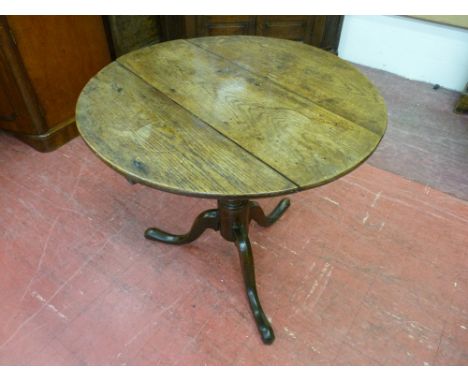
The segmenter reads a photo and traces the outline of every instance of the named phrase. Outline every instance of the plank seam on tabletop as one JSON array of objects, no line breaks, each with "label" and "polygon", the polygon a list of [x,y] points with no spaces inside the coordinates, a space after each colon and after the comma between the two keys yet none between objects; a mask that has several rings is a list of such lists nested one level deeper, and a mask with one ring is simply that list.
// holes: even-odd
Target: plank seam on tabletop
[{"label": "plank seam on tabletop", "polygon": [[[228,62],[244,71],[268,81],[282,90],[310,103],[314,105],[319,109],[325,110],[327,112],[335,115],[350,123],[358,128],[367,130],[370,133],[376,136],[380,136],[377,133],[347,118],[336,112],[322,106],[310,99],[296,92],[285,87],[267,76],[262,75],[221,55],[199,45],[190,40],[184,39],[183,41],[190,44],[195,47]],[[388,113],[386,105],[381,95],[367,77],[358,70],[350,65],[359,75],[363,76],[376,91],[379,96],[383,100],[382,104],[385,111],[385,127],[381,136],[376,145],[369,153],[353,166],[345,171],[329,179],[312,185],[298,185],[298,191],[302,191],[321,186],[334,181],[351,172],[363,164],[375,152],[384,136],[388,125]]]},{"label": "plank seam on tabletop", "polygon": [[[278,195],[302,191],[323,185],[335,180],[347,174],[361,165],[368,159],[377,148],[384,134],[380,135],[369,129],[339,115],[327,109],[320,106],[314,102],[303,96],[296,96],[299,98],[325,112],[336,116],[349,123],[359,129],[364,130],[368,133],[373,135],[379,138],[378,142],[370,152],[353,166],[331,178],[323,180],[317,183],[302,185],[292,180],[277,169],[263,160],[234,140],[220,131],[193,112],[185,107],[154,85],[150,83],[133,70],[117,60],[118,64],[139,78],[153,88],[200,120],[227,139],[232,142],[259,161],[275,171],[297,187],[296,190],[279,194]],[[203,49],[192,43],[190,43],[186,40],[180,40],[189,45],[194,47],[225,61],[232,65],[241,69],[241,70],[250,74],[266,80],[274,86],[275,86],[285,93],[296,97],[295,93],[277,84],[277,83],[266,77],[261,76],[242,67],[231,61],[208,50]],[[387,117],[385,120],[387,126]]]},{"label": "plank seam on tabletop", "polygon": [[[367,130],[373,134],[378,135],[378,134],[371,130],[349,119],[335,111],[329,109],[323,106],[318,104],[314,101],[295,91],[288,88],[269,77],[265,75],[260,74],[246,66],[244,66],[222,55],[212,51],[204,47],[200,46],[194,42],[189,40],[182,40],[198,48],[216,56],[226,61],[227,61],[241,69],[246,71],[254,75],[262,78],[268,81],[277,86],[283,90],[311,103],[315,105],[317,108],[325,110],[330,113],[334,114],[339,117],[359,127]],[[388,113],[385,102],[379,92],[378,94],[382,99],[385,110],[385,125],[384,134],[388,124]],[[363,76],[368,81],[370,85],[375,88],[375,86],[361,72],[353,67],[359,75]]]},{"label": "plank seam on tabletop", "polygon": [[275,172],[284,178],[296,187],[298,192],[301,188],[301,186],[292,180],[277,169],[272,166],[264,161],[241,145],[228,136],[224,134],[213,126],[201,118],[190,110],[186,108],[163,92],[158,88],[152,84],[148,82],[137,73],[118,61],[115,61],[123,68],[131,73],[159,92],[163,96],[176,104],[181,108],[189,113],[196,118],[201,121],[214,131],[233,143],[240,148],[249,155]]},{"label": "plank seam on tabletop", "polygon": [[[380,135],[364,127],[318,105],[304,96],[297,97],[306,102],[329,114],[335,115],[354,126],[358,129],[363,130],[379,139],[374,148],[353,166],[338,174],[332,177],[313,184],[307,184],[303,185],[290,179],[290,178],[274,167],[266,162],[234,140],[200,117],[192,111],[182,105],[167,94],[162,91],[156,86],[146,80],[126,65],[117,60],[116,62],[125,69],[165,96],[168,99],[172,101],[204,123],[224,137],[238,146],[254,158],[263,163],[287,180],[296,186],[296,190],[282,193],[277,195],[282,195],[302,191],[320,186],[331,182],[347,174],[361,165],[368,159],[377,148],[384,134]],[[242,71],[263,79],[264,77],[258,75],[240,66],[225,58],[204,49],[199,48],[198,46],[187,42],[187,40],[180,40],[188,45],[214,56],[238,68]],[[296,97],[295,93],[283,88],[270,79],[265,77],[268,82],[286,94]]]}]

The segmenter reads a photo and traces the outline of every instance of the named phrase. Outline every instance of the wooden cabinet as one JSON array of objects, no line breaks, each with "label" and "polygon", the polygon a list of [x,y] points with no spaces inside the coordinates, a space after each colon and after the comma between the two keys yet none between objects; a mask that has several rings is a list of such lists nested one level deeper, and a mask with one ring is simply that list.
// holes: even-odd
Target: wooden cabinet
[{"label": "wooden cabinet", "polygon": [[39,151],[51,151],[77,135],[74,119],[76,100],[81,90],[89,79],[104,66],[110,62],[110,57],[103,22],[101,16],[0,16],[0,128],[7,130]]},{"label": "wooden cabinet", "polygon": [[160,23],[159,16],[125,15],[118,16],[104,16],[105,23],[108,31],[109,31],[109,43],[114,58],[126,53],[144,46],[152,44],[160,41]]},{"label": "wooden cabinet", "polygon": [[256,16],[184,16],[184,20],[187,37],[209,36],[226,35],[252,35],[256,34]]},{"label": "wooden cabinet", "polygon": [[295,15],[283,16],[275,16],[161,16],[161,34],[162,40],[166,40],[204,36],[227,35],[259,35],[300,41],[328,50],[336,52],[341,31],[343,16],[319,16]]},{"label": "wooden cabinet", "polygon": [[343,16],[219,16],[214,15],[210,16],[106,16],[110,38],[110,44],[113,48],[113,57],[117,57],[130,51],[155,42],[204,36],[229,35],[257,35],[288,39],[304,42],[336,53],[342,26]]}]

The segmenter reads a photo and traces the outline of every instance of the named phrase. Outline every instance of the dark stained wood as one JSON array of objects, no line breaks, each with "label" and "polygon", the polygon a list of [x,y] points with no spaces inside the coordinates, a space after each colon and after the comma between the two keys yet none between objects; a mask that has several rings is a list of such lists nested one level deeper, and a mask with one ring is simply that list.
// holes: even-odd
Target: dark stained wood
[{"label": "dark stained wood", "polygon": [[156,241],[162,242],[166,244],[180,245],[190,243],[197,239],[209,228],[218,231],[220,226],[219,213],[218,209],[210,209],[199,214],[193,223],[190,231],[185,234],[172,234],[157,228],[152,227],[147,229],[145,232],[145,238]]},{"label": "dark stained wood", "polygon": [[6,69],[2,62],[4,60],[0,59],[0,121],[3,121],[4,123],[14,121],[17,117],[16,112],[9,98],[7,91],[8,85],[6,85],[6,81],[5,73]]},{"label": "dark stained wood", "polygon": [[256,35],[270,37],[283,38],[310,43],[314,21],[314,18],[307,16],[257,16],[256,21]]},{"label": "dark stained wood", "polygon": [[326,21],[326,17],[324,16],[315,16],[312,20],[308,21],[313,25],[310,26],[311,30],[309,33],[307,40],[303,41],[317,47],[321,47],[321,44],[324,37],[325,31]]},{"label": "dark stained wood", "polygon": [[241,267],[248,301],[262,340],[265,344],[272,344],[275,338],[274,332],[269,321],[262,308],[256,287],[254,263],[251,245],[248,235],[249,224],[252,219],[262,226],[267,227],[275,223],[289,207],[290,203],[289,199],[283,199],[270,215],[265,215],[262,208],[255,202],[244,200],[232,200],[220,199],[218,203],[218,208],[205,211],[199,214],[193,223],[191,229],[185,234],[171,234],[157,228],[148,228],[145,232],[145,238],[167,244],[176,245],[191,243],[202,235],[208,228],[219,232],[225,240],[235,243],[239,253]]},{"label": "dark stained wood", "polygon": [[196,32],[190,37],[201,36],[235,35],[242,35],[255,34],[255,26],[256,20],[255,16],[196,16],[195,20]]},{"label": "dark stained wood", "polygon": [[344,16],[327,16],[325,22],[325,26],[323,35],[319,47],[323,49],[331,52],[337,55],[338,47],[340,39]]},{"label": "dark stained wood", "polygon": [[116,57],[147,45],[161,41],[161,35],[159,17],[155,16],[125,15],[121,15],[119,16],[106,16],[105,19],[107,21],[111,39],[111,44],[114,55]]},{"label": "dark stained wood", "polygon": [[[77,125],[83,137],[98,155],[113,167],[137,181],[169,191],[205,197],[244,197],[276,195],[301,190],[328,182],[346,173],[360,164],[373,152],[383,135],[387,123],[385,105],[373,86],[349,64],[330,54],[303,44],[278,39],[254,37],[216,37],[168,42],[141,49],[119,58],[117,63],[108,66],[85,87],[77,106]],[[220,45],[226,45],[250,52],[243,61],[228,59],[207,50]],[[290,88],[281,82],[286,73],[294,87],[304,83],[304,87]],[[273,63],[268,68],[260,58],[265,52]],[[303,70],[308,60],[313,63],[314,71]],[[318,82],[323,84],[319,92],[312,91]],[[258,65],[252,66],[256,58],[260,60]]]},{"label": "dark stained wood", "polygon": [[164,16],[159,16],[159,20],[160,38],[161,41],[167,41],[175,39],[185,38],[196,29],[193,18],[186,20],[186,16],[170,16],[166,15]]},{"label": "dark stained wood", "polygon": [[17,117],[12,121],[0,120],[0,127],[13,133],[19,138],[41,151],[51,151],[77,135],[74,119],[75,104],[80,91],[91,76],[110,61],[101,16],[1,16],[0,21],[0,84],[8,96],[9,106],[4,98],[0,96],[0,109],[12,107]]},{"label": "dark stained wood", "polygon": [[10,133],[37,150],[43,152],[51,152],[77,136],[78,134],[74,118],[71,118],[59,124],[52,129],[42,134],[20,134],[13,132]]},{"label": "dark stained wood", "polygon": [[240,224],[236,224],[233,228],[235,239],[235,243],[238,250],[243,278],[246,291],[247,298],[263,343],[268,345],[273,343],[275,336],[271,324],[263,310],[261,305],[256,287],[254,264],[252,249],[248,235],[247,230],[248,225],[241,221]]},{"label": "dark stained wood", "polygon": [[14,37],[10,31],[6,16],[0,16],[0,65],[1,69],[0,80],[3,88],[9,99],[9,104],[15,111],[16,118],[12,121],[0,121],[0,127],[7,130],[17,133],[34,134],[46,133],[47,127],[39,101],[31,83],[29,76],[24,66],[20,53],[17,48]]},{"label": "dark stained wood", "polygon": [[152,16],[133,16],[103,16],[104,22],[113,59],[121,55],[149,44],[177,39],[190,38],[206,36],[235,35],[254,35],[281,38],[299,41],[336,53],[339,41],[343,16],[335,15],[328,16],[320,15],[275,15],[271,16],[225,15],[197,16],[178,16],[174,15]]},{"label": "dark stained wood", "polygon": [[326,16],[322,15],[275,15],[271,16],[225,15],[212,15],[210,16],[161,16],[162,41],[184,38],[227,35],[253,35],[273,37],[301,41],[333,52],[337,51],[343,16],[333,15]]}]

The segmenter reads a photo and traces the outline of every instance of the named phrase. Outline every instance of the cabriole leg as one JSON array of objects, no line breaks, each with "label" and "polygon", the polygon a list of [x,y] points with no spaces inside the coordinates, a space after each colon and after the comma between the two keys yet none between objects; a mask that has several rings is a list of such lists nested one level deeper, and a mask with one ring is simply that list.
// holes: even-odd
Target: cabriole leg
[{"label": "cabriole leg", "polygon": [[188,233],[181,235],[177,235],[171,234],[156,228],[150,228],[145,231],[145,236],[147,239],[159,241],[168,244],[184,244],[189,243],[197,239],[206,229],[210,228],[216,231],[219,230],[219,215],[218,210],[214,209],[203,212],[199,215],[194,222],[191,229]]},{"label": "cabriole leg", "polygon": [[210,228],[216,231],[220,231],[221,236],[228,241],[234,242],[237,248],[247,296],[251,309],[263,342],[270,345],[275,339],[273,330],[261,306],[256,286],[254,264],[252,250],[248,235],[249,221],[254,220],[261,226],[268,227],[278,220],[290,205],[289,199],[283,199],[270,214],[266,216],[261,208],[257,203],[247,200],[235,200],[219,199],[218,204],[218,209],[214,209],[203,212],[198,216],[187,234],[179,235],[171,234],[156,228],[148,228],[145,233],[145,238],[169,244],[184,244],[192,242],[200,236],[206,229]]},{"label": "cabriole leg", "polygon": [[290,200],[286,198],[280,201],[280,202],[270,214],[266,216],[263,211],[263,210],[258,203],[251,201],[249,202],[250,210],[250,220],[254,220],[258,224],[264,227],[268,227],[275,223],[284,213],[290,205]]},{"label": "cabriole leg", "polygon": [[235,243],[239,253],[241,267],[243,275],[248,300],[263,342],[266,344],[271,344],[275,338],[273,330],[261,306],[256,288],[254,265],[252,251],[249,239],[244,225],[239,226],[234,228]]}]

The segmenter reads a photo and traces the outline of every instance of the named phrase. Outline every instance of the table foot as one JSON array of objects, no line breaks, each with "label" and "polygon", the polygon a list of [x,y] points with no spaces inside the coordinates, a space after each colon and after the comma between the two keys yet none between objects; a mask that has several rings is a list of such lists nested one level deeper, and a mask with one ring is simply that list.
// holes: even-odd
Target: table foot
[{"label": "table foot", "polygon": [[145,238],[152,240],[159,241],[168,244],[175,244],[177,245],[190,243],[198,238],[206,229],[210,228],[216,231],[219,230],[219,214],[217,209],[213,209],[201,213],[195,220],[189,232],[182,235],[175,235],[156,228],[148,228],[145,232]]},{"label": "table foot", "polygon": [[261,208],[257,203],[247,200],[231,200],[219,199],[218,208],[206,211],[200,214],[196,219],[188,233],[183,235],[174,235],[156,228],[148,228],[145,233],[145,238],[169,244],[185,244],[194,241],[208,228],[219,231],[222,237],[228,241],[235,243],[238,251],[247,297],[256,323],[262,339],[265,344],[271,344],[275,338],[273,330],[261,306],[256,286],[253,255],[251,245],[248,236],[249,222],[254,219],[261,226],[268,227],[278,220],[290,205],[289,199],[283,199],[270,214],[266,216]]},{"label": "table foot", "polygon": [[254,264],[251,246],[246,230],[245,226],[241,225],[234,228],[235,239],[235,243],[239,253],[240,261],[248,300],[258,328],[263,342],[266,344],[271,344],[275,338],[273,330],[261,306],[256,288]]},{"label": "table foot", "polygon": [[290,200],[284,197],[280,202],[270,214],[266,216],[261,208],[258,203],[251,201],[249,202],[250,210],[250,219],[255,221],[259,225],[264,227],[268,227],[275,223],[284,213],[290,205]]}]

